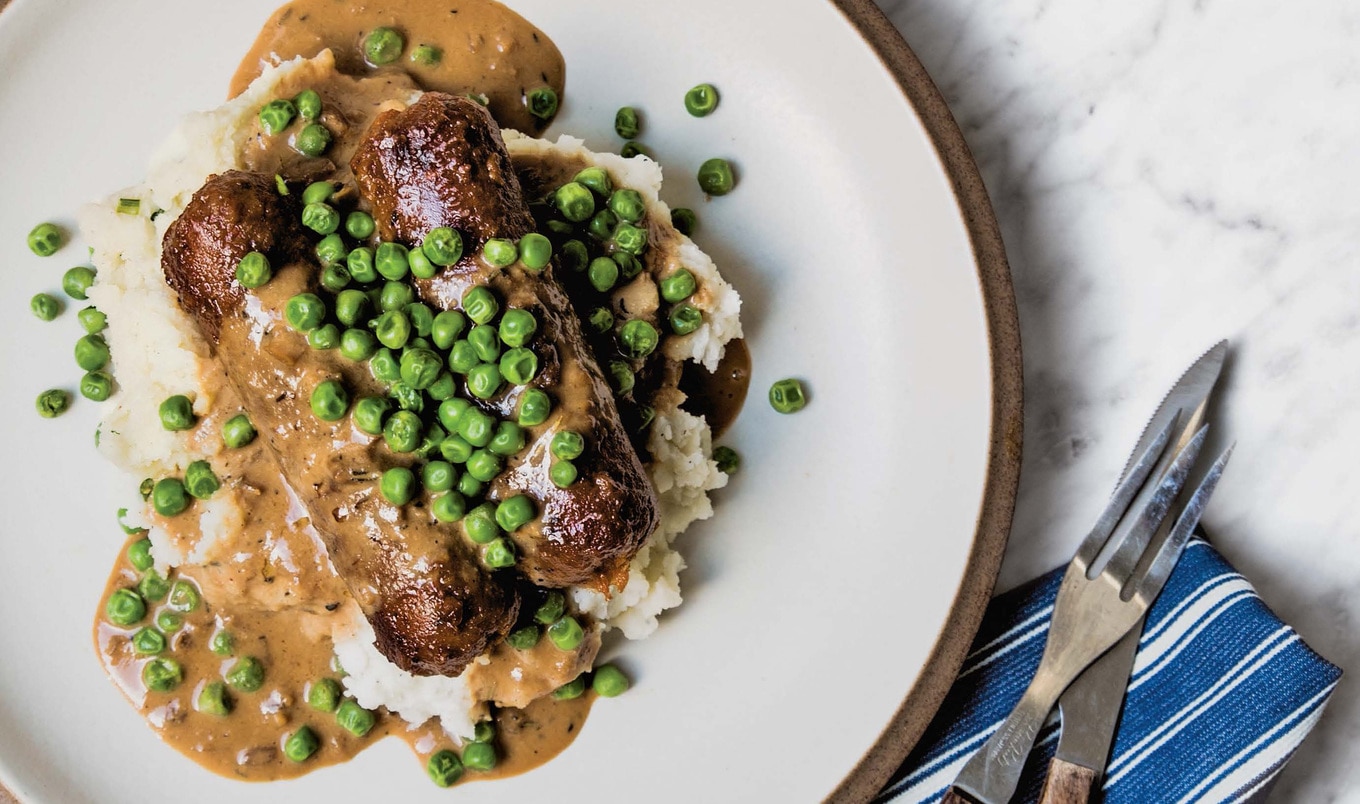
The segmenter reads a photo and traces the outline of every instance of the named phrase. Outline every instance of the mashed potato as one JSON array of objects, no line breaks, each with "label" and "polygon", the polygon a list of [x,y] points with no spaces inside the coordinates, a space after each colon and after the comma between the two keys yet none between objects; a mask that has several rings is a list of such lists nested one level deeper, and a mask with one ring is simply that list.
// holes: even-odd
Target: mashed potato
[{"label": "mashed potato", "polygon": [[[159,248],[166,229],[209,175],[242,166],[240,154],[258,108],[275,94],[273,88],[295,70],[329,70],[333,66],[329,52],[310,60],[299,59],[267,70],[244,94],[214,110],[187,116],[153,158],[146,182],[81,210],[79,225],[91,242],[98,278],[88,298],[106,314],[114,375],[128,380],[105,405],[99,450],[112,462],[140,478],[181,472],[192,461],[211,457],[223,448],[217,439],[196,439],[161,428],[157,405],[171,394],[191,393],[198,415],[208,415],[214,402],[200,378],[211,351],[162,279]],[[671,542],[694,521],[713,515],[707,492],[727,483],[711,458],[711,436],[706,421],[677,408],[658,411],[648,441],[654,460],[648,468],[660,498],[661,525],[631,564],[625,585],[608,596],[582,587],[571,591],[576,605],[607,629],[615,628],[631,639],[644,638],[656,629],[658,614],[681,603],[679,573],[685,562]],[[439,715],[446,731],[455,736],[471,735],[475,702],[462,678],[416,678],[394,666],[375,649],[369,625],[351,604],[352,615],[331,630],[337,654],[347,671],[346,688],[364,707],[384,706],[415,725]],[[713,370],[729,340],[741,336],[739,295],[721,278],[711,260],[683,235],[669,259],[693,272],[704,290],[693,301],[705,314],[705,323],[689,336],[668,339],[665,347],[670,358],[694,360]],[[229,491],[192,510],[199,519],[190,544],[152,526],[150,535],[158,568],[207,563],[238,548],[234,541],[244,519],[244,500]],[[510,153],[534,153],[583,160],[608,169],[617,184],[639,190],[655,220],[669,220],[669,209],[656,197],[661,185],[661,168],[649,159],[591,153],[575,138],[563,136],[554,143],[506,131]],[[117,214],[117,198],[141,198],[141,215]]]}]

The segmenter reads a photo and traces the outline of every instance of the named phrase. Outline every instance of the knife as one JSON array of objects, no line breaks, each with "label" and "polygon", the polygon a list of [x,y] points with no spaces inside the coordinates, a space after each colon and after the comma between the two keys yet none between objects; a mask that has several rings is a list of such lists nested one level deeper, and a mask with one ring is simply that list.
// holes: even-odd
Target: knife
[{"label": "knife", "polygon": [[[1040,804],[1066,804],[1085,801],[1101,778],[1107,762],[1143,628],[1141,621],[1118,643],[1079,676],[1059,699],[1061,726],[1060,739],[1040,796]],[[1189,439],[1202,424],[1210,395],[1221,373],[1228,345],[1222,340],[1195,362],[1171,389],[1146,427],[1132,456],[1141,455],[1169,420],[1182,411],[1189,418],[1179,436],[1181,442]],[[1155,545],[1165,538],[1171,526],[1168,522],[1154,535],[1151,543]],[[1192,489],[1198,485],[1198,478],[1191,478],[1185,488]],[[1130,466],[1126,465],[1120,481],[1128,474]]]}]

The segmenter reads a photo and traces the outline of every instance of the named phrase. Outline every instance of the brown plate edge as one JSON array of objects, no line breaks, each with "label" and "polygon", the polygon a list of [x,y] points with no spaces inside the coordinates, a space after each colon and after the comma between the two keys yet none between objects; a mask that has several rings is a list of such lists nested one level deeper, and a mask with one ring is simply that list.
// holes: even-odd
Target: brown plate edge
[{"label": "brown plate edge", "polygon": [[831,0],[870,46],[901,89],[926,130],[952,186],[969,237],[984,298],[992,372],[992,418],[987,476],[971,552],[949,615],[922,672],[879,737],[826,800],[835,804],[868,801],[878,793],[921,737],[956,678],[990,600],[1008,540],[1020,474],[1023,421],[1023,381],[1019,321],[1012,280],[999,227],[978,168],[946,101],[896,27],[871,0]]}]

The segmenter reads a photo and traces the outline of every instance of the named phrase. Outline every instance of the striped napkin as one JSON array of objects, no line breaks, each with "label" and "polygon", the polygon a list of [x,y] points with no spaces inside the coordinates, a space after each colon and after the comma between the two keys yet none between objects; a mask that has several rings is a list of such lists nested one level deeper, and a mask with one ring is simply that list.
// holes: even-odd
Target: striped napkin
[{"label": "striped napkin", "polygon": [[[1106,804],[1161,802],[1241,802],[1266,790],[1317,721],[1342,671],[1319,656],[1269,610],[1249,584],[1205,540],[1193,539],[1147,618],[1102,789]],[[1017,702],[1039,663],[1062,574],[1062,568],[992,600],[960,675],[927,732],[875,801],[901,803],[938,801],[969,757],[986,741]],[[1040,733],[1014,801],[1035,802],[1059,735],[1056,713]]]}]

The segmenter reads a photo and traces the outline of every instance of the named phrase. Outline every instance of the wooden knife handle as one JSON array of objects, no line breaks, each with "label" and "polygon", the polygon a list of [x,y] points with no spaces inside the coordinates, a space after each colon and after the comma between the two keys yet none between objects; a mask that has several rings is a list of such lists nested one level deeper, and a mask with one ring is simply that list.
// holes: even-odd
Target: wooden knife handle
[{"label": "wooden knife handle", "polygon": [[1085,767],[1056,758],[1051,761],[1042,791],[1039,798],[1039,804],[1085,804],[1089,798],[1095,781],[1096,771]]}]

